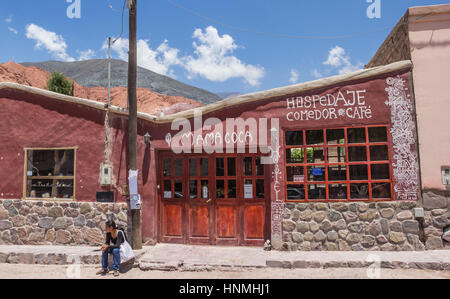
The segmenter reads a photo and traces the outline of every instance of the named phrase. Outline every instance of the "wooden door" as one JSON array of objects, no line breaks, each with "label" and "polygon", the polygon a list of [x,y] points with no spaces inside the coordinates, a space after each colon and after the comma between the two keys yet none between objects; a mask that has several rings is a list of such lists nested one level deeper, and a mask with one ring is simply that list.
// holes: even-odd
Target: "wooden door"
[{"label": "wooden door", "polygon": [[186,218],[186,195],[187,191],[185,179],[186,175],[186,160],[182,157],[178,157],[168,154],[166,155],[162,155],[160,161],[160,172],[161,177],[159,197],[160,197],[160,240],[161,242],[186,244],[186,230],[185,226]]},{"label": "wooden door", "polygon": [[237,156],[217,156],[214,158],[215,168],[215,176],[214,183],[215,191],[213,195],[213,203],[215,215],[214,224],[215,239],[213,240],[216,245],[240,245],[240,228],[238,223],[239,215],[239,192],[240,188],[238,178],[239,168]]},{"label": "wooden door", "polygon": [[186,206],[188,219],[187,228],[188,226],[188,244],[211,244],[213,237],[213,215],[211,191],[212,180],[211,171],[212,173],[211,159],[206,156],[188,156],[189,171],[188,175],[189,193],[188,205]]},{"label": "wooden door", "polygon": [[241,245],[252,246],[262,246],[268,237],[268,225],[270,222],[270,218],[266,203],[270,201],[268,194],[269,193],[268,184],[270,180],[266,180],[267,174],[266,165],[261,164],[261,156],[255,155],[244,155],[240,157],[242,167],[241,172],[242,172],[243,192],[240,205],[240,227],[242,227],[241,236]]},{"label": "wooden door", "polygon": [[172,153],[163,153],[160,158],[160,217],[160,241],[170,243],[216,245],[227,245],[262,246],[270,231],[267,227],[269,222],[268,217],[268,187],[267,172],[258,155],[176,155]]}]

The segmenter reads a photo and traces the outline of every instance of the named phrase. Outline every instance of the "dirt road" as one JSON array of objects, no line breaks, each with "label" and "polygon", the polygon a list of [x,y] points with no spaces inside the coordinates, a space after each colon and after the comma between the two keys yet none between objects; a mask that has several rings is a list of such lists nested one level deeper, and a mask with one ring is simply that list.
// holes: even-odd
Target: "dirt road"
[{"label": "dirt road", "polygon": [[[277,279],[290,278],[294,279],[329,278],[368,278],[366,269],[338,269],[334,268],[330,269],[264,269],[241,271],[226,272],[222,271],[202,272],[174,272],[152,271],[142,271],[138,268],[134,268],[128,272],[119,276],[118,279],[208,279]],[[103,277],[95,274],[99,270],[98,266],[84,265],[79,268],[66,266],[48,265],[24,265],[0,264],[0,279],[58,279],[71,278],[92,279],[96,278],[101,279],[116,279],[111,273]],[[405,270],[401,270],[381,269],[379,278],[384,279],[392,278],[417,279],[429,279],[433,278],[450,279],[450,271],[435,271],[415,270],[411,269]]]}]

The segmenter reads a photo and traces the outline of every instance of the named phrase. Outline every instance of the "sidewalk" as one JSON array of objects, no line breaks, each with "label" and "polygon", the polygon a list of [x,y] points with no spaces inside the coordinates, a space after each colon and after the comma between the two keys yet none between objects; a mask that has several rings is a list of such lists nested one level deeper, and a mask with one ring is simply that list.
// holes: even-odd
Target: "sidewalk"
[{"label": "sidewalk", "polygon": [[[136,252],[135,266],[144,271],[153,270],[176,271],[202,271],[221,270],[225,271],[264,268],[284,268],[288,269],[301,268],[366,268],[376,261],[380,263],[381,268],[400,269],[414,269],[445,270],[450,271],[450,250],[411,252],[374,252],[362,251],[340,252],[291,252],[265,251],[261,248],[246,247],[193,246],[169,244],[159,244],[153,247],[147,246]],[[41,246],[13,246],[1,245],[0,250],[0,263],[22,264],[64,265],[73,263],[88,264],[101,264],[101,252],[94,252],[98,247]]]},{"label": "sidewalk", "polygon": [[379,261],[382,268],[399,269],[410,269],[450,270],[450,250],[413,252],[379,252],[357,251],[345,252],[305,252],[299,251],[293,252],[265,251],[261,248],[243,247],[190,246],[169,244],[159,244],[147,251],[138,262],[141,270],[195,271],[214,270],[229,270],[253,268],[365,268],[371,265],[375,261]]},{"label": "sidewalk", "polygon": [[[83,264],[101,264],[101,252],[95,250],[99,250],[99,246],[95,247],[81,246],[41,246],[25,245],[21,246],[15,245],[0,245],[0,263],[19,264],[31,264],[54,265],[64,265],[76,263]],[[142,248],[144,249],[135,251],[136,261],[138,261],[148,248]]]}]

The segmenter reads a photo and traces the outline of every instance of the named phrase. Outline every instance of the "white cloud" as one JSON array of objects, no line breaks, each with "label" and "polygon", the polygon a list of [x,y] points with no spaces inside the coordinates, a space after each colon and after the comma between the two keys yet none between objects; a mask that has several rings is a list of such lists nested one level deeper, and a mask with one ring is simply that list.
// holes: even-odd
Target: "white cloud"
[{"label": "white cloud", "polygon": [[5,19],[5,22],[9,24],[12,23],[13,19],[12,15],[11,17],[10,15],[9,17]]},{"label": "white cloud", "polygon": [[67,45],[64,39],[61,35],[58,35],[54,32],[48,31],[41,27],[37,25],[33,24],[26,25],[26,37],[36,41],[36,48],[39,49],[44,48],[55,57],[56,57],[64,61],[75,61],[75,59],[71,57],[67,54]]},{"label": "white cloud", "polygon": [[18,34],[18,32],[15,28],[8,26],[8,30],[10,31],[16,35]]},{"label": "white cloud", "polygon": [[258,85],[263,77],[265,72],[263,67],[246,64],[241,61],[236,57],[231,55],[237,47],[232,37],[228,35],[219,36],[217,29],[209,25],[205,30],[197,29],[194,31],[193,38],[199,41],[193,43],[195,50],[196,57],[189,56],[184,59],[186,69],[189,73],[189,77],[194,77],[198,75],[214,82],[223,82],[229,79],[242,77],[246,82],[252,86]]},{"label": "white cloud", "polygon": [[77,51],[79,54],[80,55],[78,60],[80,61],[92,59],[95,55],[95,51],[88,49],[89,50],[81,51]]},{"label": "white cloud", "polygon": [[329,65],[335,68],[339,68],[339,74],[345,74],[362,68],[363,64],[361,63],[353,64],[352,65],[350,56],[348,56],[343,48],[339,46],[337,46],[331,49],[330,49],[328,57],[328,59],[322,64]]},{"label": "white cloud", "polygon": [[[174,72],[171,67],[175,65],[181,65],[182,63],[178,56],[179,50],[170,47],[167,40],[166,40],[154,50],[150,46],[148,40],[141,40],[143,39],[137,41],[137,62],[139,66],[150,70],[160,74],[175,77]],[[129,40],[127,39],[120,38],[111,46],[112,50],[116,52],[120,59],[128,61]],[[102,48],[107,50],[107,42],[105,41]]]},{"label": "white cloud", "polygon": [[316,78],[321,78],[324,76],[316,69],[314,69],[311,74]]},{"label": "white cloud", "polygon": [[289,82],[294,84],[298,82],[299,76],[299,72],[297,70],[293,69],[291,69],[291,73],[290,71],[291,76],[289,80]]}]

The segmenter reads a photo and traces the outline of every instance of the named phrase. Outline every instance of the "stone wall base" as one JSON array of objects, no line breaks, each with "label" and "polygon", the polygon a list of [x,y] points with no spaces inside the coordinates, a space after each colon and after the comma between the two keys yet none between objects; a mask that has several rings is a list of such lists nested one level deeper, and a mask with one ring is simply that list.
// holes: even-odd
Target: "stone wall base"
[{"label": "stone wall base", "polygon": [[105,240],[105,222],[108,220],[114,220],[116,224],[127,232],[128,214],[127,204],[123,203],[111,204],[84,202],[65,202],[43,201],[13,200],[0,200],[0,245],[86,245],[95,246],[103,244]]},{"label": "stone wall base", "polygon": [[[450,199],[427,191],[423,196],[423,205],[415,201],[399,201],[364,203],[357,202],[353,203],[286,203],[284,211],[282,250],[293,251],[413,251],[448,249],[448,245],[442,239],[443,229],[450,224]],[[415,207],[424,207],[425,218],[421,220],[414,218],[414,211]]]}]

